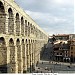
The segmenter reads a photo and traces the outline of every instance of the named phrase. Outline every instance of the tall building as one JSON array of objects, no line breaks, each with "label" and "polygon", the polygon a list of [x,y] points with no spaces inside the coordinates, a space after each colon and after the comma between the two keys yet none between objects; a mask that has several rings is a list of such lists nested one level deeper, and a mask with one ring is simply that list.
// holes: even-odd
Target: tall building
[{"label": "tall building", "polygon": [[23,10],[18,6],[14,0],[0,0],[0,72],[4,73],[8,72],[6,73],[17,73],[32,72],[35,68],[38,61],[39,63],[40,57],[40,52],[43,46],[47,43],[48,39],[48,37],[47,33],[42,30],[34,21],[31,17],[24,12],[24,10]]}]

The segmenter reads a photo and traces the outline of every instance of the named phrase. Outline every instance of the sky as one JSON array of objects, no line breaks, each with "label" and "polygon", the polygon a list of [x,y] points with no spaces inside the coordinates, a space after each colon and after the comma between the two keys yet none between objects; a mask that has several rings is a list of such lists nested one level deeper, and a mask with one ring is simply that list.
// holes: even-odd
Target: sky
[{"label": "sky", "polygon": [[16,3],[24,10],[25,10],[25,11],[38,25],[46,32],[51,35],[54,34],[70,34],[74,33],[74,0],[15,0]]}]

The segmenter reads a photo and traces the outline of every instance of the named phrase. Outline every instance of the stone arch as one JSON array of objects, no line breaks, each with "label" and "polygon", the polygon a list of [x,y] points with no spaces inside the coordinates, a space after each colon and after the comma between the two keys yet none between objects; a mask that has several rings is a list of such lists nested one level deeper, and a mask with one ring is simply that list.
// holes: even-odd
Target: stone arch
[{"label": "stone arch", "polygon": [[27,20],[25,20],[25,34],[27,37]]},{"label": "stone arch", "polygon": [[9,8],[8,11],[8,17],[9,15],[8,22],[8,30],[9,34],[14,34],[14,21],[13,12],[11,8]]},{"label": "stone arch", "polygon": [[7,52],[6,43],[4,37],[0,37],[0,72],[5,73],[7,72]]},{"label": "stone arch", "polygon": [[33,26],[33,35],[34,33],[34,24]]},{"label": "stone arch", "polygon": [[29,52],[30,54],[30,72],[34,71],[33,70],[33,52],[32,54],[33,48],[33,43],[31,38],[29,45],[30,43],[29,47],[30,46]]},{"label": "stone arch", "polygon": [[31,33],[33,33],[33,28],[31,23]]},{"label": "stone arch", "polygon": [[24,20],[22,16],[21,19],[21,35],[24,35]]},{"label": "stone arch", "polygon": [[28,21],[28,36],[30,36],[30,23]]},{"label": "stone arch", "polygon": [[16,44],[17,46],[20,45],[20,41],[19,38],[16,40]]},{"label": "stone arch", "polygon": [[35,69],[34,64],[34,47],[35,43],[34,45],[34,40],[32,40],[32,70],[34,70]]},{"label": "stone arch", "polygon": [[34,25],[33,33],[35,36],[35,27]]},{"label": "stone arch", "polygon": [[32,59],[31,54],[31,40],[29,38],[28,43],[28,58],[29,64],[28,67],[30,73],[32,69],[32,62],[31,64]]},{"label": "stone arch", "polygon": [[22,39],[22,51],[23,63],[23,72],[25,69],[25,46],[24,39]]},{"label": "stone arch", "polygon": [[16,65],[15,58],[15,51],[14,40],[11,38],[10,37],[9,43],[10,55],[10,71],[11,73],[15,73],[16,69],[15,63]]},{"label": "stone arch", "polygon": [[16,13],[16,35],[19,36],[20,34],[20,22],[19,15],[20,14]]},{"label": "stone arch", "polygon": [[21,73],[21,60],[22,62],[21,57],[21,49],[19,37],[16,41],[17,51],[17,57],[18,69],[18,73]]},{"label": "stone arch", "polygon": [[28,42],[27,38],[25,42],[27,43]]},{"label": "stone arch", "polygon": [[0,33],[5,33],[5,28],[6,16],[4,6],[2,2],[0,0]]},{"label": "stone arch", "polygon": [[25,43],[26,41],[26,56],[27,58],[26,57],[27,61],[27,71],[29,71],[29,48],[28,39],[26,39]]},{"label": "stone arch", "polygon": [[12,38],[10,38],[9,42],[9,46],[14,46],[14,42]]}]

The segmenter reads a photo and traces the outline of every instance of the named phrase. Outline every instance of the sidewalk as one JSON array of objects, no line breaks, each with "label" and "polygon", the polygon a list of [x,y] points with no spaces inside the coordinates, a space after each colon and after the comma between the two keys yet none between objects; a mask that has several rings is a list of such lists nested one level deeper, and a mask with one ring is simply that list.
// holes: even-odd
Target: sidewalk
[{"label": "sidewalk", "polygon": [[70,63],[61,62],[51,61],[46,61],[40,60],[40,63],[45,62],[49,63],[49,62],[53,64],[57,64],[66,65],[71,65],[75,66],[75,63],[70,64]]}]

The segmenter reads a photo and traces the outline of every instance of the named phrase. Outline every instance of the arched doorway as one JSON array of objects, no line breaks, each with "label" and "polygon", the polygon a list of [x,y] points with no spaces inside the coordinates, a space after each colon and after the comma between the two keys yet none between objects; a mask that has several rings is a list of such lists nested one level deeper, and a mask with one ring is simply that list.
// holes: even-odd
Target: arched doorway
[{"label": "arched doorway", "polygon": [[11,73],[15,73],[16,69],[16,65],[15,58],[15,51],[14,40],[11,38],[9,41],[10,54],[10,71]]},{"label": "arched doorway", "polygon": [[18,68],[18,73],[21,73],[21,60],[22,62],[21,57],[21,51],[20,40],[18,38],[16,42],[17,50],[17,56]]},{"label": "arched doorway", "polygon": [[8,30],[9,34],[14,34],[14,23],[13,12],[11,8],[9,8],[8,11],[9,18],[8,19]]},{"label": "arched doorway", "polygon": [[17,12],[16,17],[16,35],[19,36],[20,34],[20,25],[19,14]]},{"label": "arched doorway", "polygon": [[0,33],[5,33],[5,28],[6,16],[3,4],[0,0]]},{"label": "arched doorway", "polygon": [[6,73],[7,71],[7,50],[5,40],[3,37],[0,37],[0,72],[2,73]]}]

